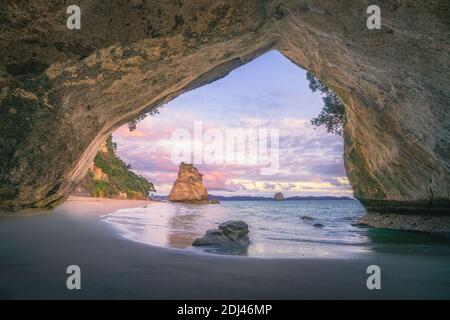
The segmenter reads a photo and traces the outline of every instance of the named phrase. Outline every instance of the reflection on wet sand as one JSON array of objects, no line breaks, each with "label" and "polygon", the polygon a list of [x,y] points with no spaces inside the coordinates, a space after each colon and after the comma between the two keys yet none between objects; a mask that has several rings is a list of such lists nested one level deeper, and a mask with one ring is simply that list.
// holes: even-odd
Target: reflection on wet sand
[{"label": "reflection on wet sand", "polygon": [[195,232],[195,224],[199,218],[199,214],[186,214],[182,215],[178,215],[170,217],[168,221],[167,245],[171,247],[178,248],[186,248],[191,246],[193,242],[199,235],[199,234]]}]

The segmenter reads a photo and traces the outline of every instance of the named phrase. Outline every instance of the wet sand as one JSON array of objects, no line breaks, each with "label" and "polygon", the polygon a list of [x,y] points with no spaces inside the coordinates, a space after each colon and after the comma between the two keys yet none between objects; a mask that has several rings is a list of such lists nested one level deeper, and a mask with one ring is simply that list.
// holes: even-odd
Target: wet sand
[{"label": "wet sand", "polygon": [[[187,251],[155,247],[131,241],[122,237],[108,224],[100,220],[100,216],[124,208],[152,205],[149,201],[111,200],[73,197],[51,213],[22,218],[0,217],[0,298],[5,299],[242,299],[379,299],[398,298],[402,299],[431,298],[450,299],[450,281],[448,257],[432,255],[424,257],[412,254],[363,253],[351,259],[310,258],[294,259],[271,259],[197,254]],[[366,286],[366,267],[373,264],[380,265],[382,272],[382,290],[368,290]],[[75,264],[81,267],[81,290],[67,290],[66,285],[66,267]]]}]

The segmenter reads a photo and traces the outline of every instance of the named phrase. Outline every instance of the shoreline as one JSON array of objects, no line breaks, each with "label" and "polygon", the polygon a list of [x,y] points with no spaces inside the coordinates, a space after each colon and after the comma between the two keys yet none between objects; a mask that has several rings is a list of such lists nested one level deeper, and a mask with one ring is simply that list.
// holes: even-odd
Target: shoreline
[{"label": "shoreline", "polygon": [[[105,198],[95,197],[69,196],[65,202],[61,206],[68,203],[75,202],[83,202],[87,203],[98,202],[108,203],[110,206],[107,210],[116,210],[113,208],[117,207],[117,209],[124,208],[132,208],[139,205],[147,203],[158,202],[157,200],[138,200],[126,199],[128,200],[120,199]],[[19,211],[8,211],[0,210],[0,219],[5,218],[28,218],[36,216],[45,215],[51,215],[53,212],[58,211],[58,207],[54,209],[47,209],[39,208],[27,209]]]},{"label": "shoreline", "polygon": [[[187,250],[157,247],[127,239],[113,231],[113,227],[100,220],[100,216],[111,213],[118,209],[151,205],[152,201],[72,198],[49,214],[20,219],[0,218],[0,298],[5,299],[227,299],[369,299],[399,298],[403,299],[430,298],[445,299],[450,297],[450,287],[448,283],[448,258],[439,256],[419,256],[408,254],[365,253],[350,259],[320,258],[272,258],[238,257],[194,253]],[[366,286],[366,267],[373,264],[380,265],[382,272],[382,290],[368,290]],[[74,264],[80,266],[82,274],[82,290],[71,290],[66,289],[67,267]]]}]

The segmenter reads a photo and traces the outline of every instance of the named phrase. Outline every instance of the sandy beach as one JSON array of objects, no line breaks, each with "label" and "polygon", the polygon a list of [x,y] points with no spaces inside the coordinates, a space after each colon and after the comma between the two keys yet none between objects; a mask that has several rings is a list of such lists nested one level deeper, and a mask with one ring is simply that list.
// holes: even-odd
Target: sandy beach
[{"label": "sandy beach", "polygon": [[[100,216],[124,208],[152,205],[149,201],[110,200],[71,197],[67,202],[51,213],[21,218],[0,218],[0,299],[7,299],[246,299],[313,299],[317,298],[334,299],[380,299],[450,298],[450,285],[448,259],[432,255],[420,259],[412,254],[385,254],[373,252],[359,255],[352,259],[309,258],[299,259],[272,259],[196,254],[188,251],[155,247],[131,241],[124,238],[108,224],[100,220]],[[370,291],[366,286],[366,267],[373,264],[380,265],[382,272],[382,289]],[[66,267],[74,264],[81,267],[81,290],[67,290],[66,285]]]}]

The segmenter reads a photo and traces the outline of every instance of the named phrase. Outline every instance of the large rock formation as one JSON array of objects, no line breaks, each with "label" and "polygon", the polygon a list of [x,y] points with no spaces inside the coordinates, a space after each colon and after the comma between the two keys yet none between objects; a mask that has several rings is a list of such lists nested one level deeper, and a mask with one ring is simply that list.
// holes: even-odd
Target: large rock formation
[{"label": "large rock formation", "polygon": [[67,30],[66,25],[66,9],[64,2],[54,3],[44,0],[19,2],[7,0],[0,3],[0,205],[3,209],[18,211],[25,208],[52,208],[60,204],[83,179],[98,149],[110,133],[123,124],[187,91],[215,80],[269,50],[278,50],[296,64],[313,72],[340,96],[346,107],[347,121],[344,128],[346,169],[356,197],[372,212],[412,214],[450,214],[450,117],[448,80],[450,75],[449,51],[450,47],[449,8],[447,0],[425,1],[386,0],[381,3],[382,30],[369,30],[366,26],[368,1],[337,1],[295,0],[210,1],[206,0],[163,1],[149,0],[117,1],[84,0],[78,2],[82,9],[82,30]]},{"label": "large rock formation", "polygon": [[179,169],[178,176],[172,187],[171,191],[168,197],[169,201],[178,202],[208,202],[208,194],[206,189],[203,184],[202,179],[202,174],[191,164],[180,163]]}]

